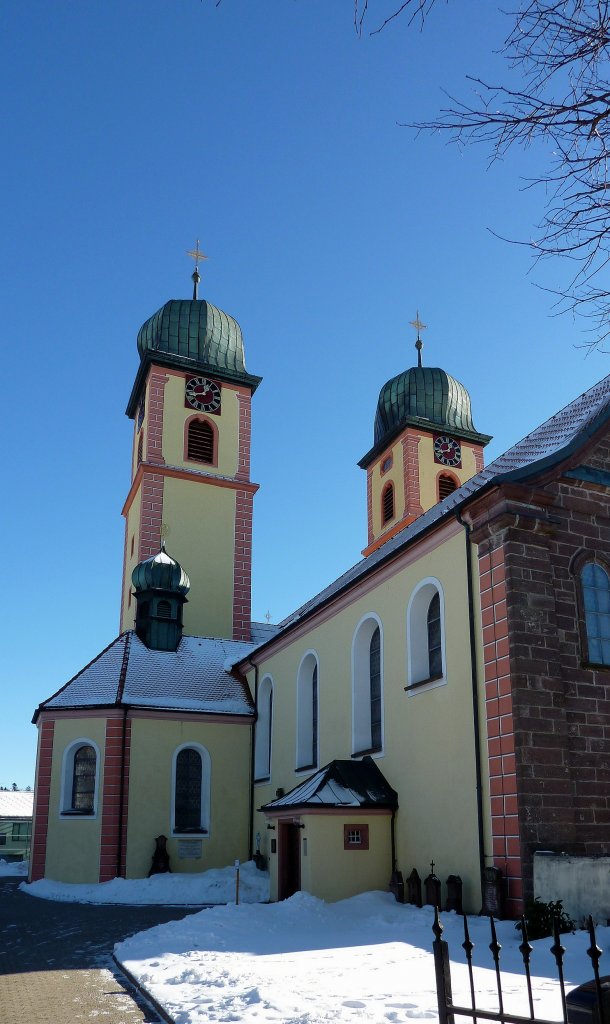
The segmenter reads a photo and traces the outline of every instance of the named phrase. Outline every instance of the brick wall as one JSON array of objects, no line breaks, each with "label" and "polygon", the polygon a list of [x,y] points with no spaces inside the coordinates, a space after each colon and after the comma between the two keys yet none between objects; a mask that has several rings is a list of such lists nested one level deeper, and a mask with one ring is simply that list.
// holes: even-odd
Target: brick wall
[{"label": "brick wall", "polygon": [[[538,487],[504,487],[473,519],[473,538],[479,545],[484,641],[494,862],[512,878],[520,855],[524,897],[532,895],[532,860],[535,849],[544,849],[589,856],[610,855],[610,669],[588,667],[583,659],[577,592],[578,566],[593,557],[610,562],[610,494],[600,486],[563,477],[541,482]],[[497,633],[496,600],[488,573],[503,566],[508,642],[500,670],[495,644],[504,637]],[[610,435],[587,453],[580,453],[579,464],[610,469]],[[515,773],[511,781],[511,761],[504,763],[496,739],[504,734],[503,717],[512,722],[515,751]],[[513,840],[512,820],[515,795],[517,804],[520,854]],[[509,898],[518,892],[509,880]]]},{"label": "brick wall", "polygon": [[121,799],[121,777],[123,729],[123,717],[108,718],[106,729],[103,780],[100,858],[99,882],[107,881],[118,875],[124,876],[126,857],[128,797],[129,762],[131,731],[131,723],[128,718],[125,725],[124,783],[122,825],[121,864],[117,865],[119,836],[119,815]]},{"label": "brick wall", "polygon": [[47,837],[54,731],[54,721],[45,721],[43,718],[40,728],[37,762],[35,800],[33,816],[33,831],[31,851],[30,881],[35,881],[44,877],[46,860],[46,843]]}]

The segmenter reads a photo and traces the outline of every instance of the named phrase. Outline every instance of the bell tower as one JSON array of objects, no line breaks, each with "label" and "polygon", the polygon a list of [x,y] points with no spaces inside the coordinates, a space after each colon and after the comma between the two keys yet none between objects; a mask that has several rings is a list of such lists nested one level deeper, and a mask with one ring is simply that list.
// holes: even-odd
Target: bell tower
[{"label": "bell tower", "polygon": [[[134,422],[131,485],[122,511],[125,518],[125,547],[121,611],[121,631],[134,628],[136,607],[130,578],[136,565],[157,555],[165,538],[176,559],[188,566],[191,585],[188,604],[184,605],[184,633],[250,641],[251,569],[253,497],[259,486],[250,480],[251,398],[261,379],[246,371],[242,333],[238,323],[229,315],[198,296],[199,272],[196,264],[192,300],[170,300],[141,326],[137,340],[140,362],[126,412]],[[198,248],[188,255],[204,259]]]},{"label": "bell tower", "polygon": [[374,427],[374,445],[357,464],[367,472],[367,510],[368,536],[363,555],[368,555],[394,536],[434,505],[445,498],[484,467],[483,450],[492,438],[476,431],[472,419],[470,397],[465,387],[441,368],[423,367],[421,331],[427,326],[420,322],[419,313],[411,325],[417,329],[417,365],[397,375],[384,384],[379,395]]}]

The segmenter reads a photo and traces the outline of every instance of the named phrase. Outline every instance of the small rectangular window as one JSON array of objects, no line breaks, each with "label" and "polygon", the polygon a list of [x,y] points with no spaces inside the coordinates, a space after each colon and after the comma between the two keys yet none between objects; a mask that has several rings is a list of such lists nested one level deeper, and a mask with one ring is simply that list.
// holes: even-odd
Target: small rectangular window
[{"label": "small rectangular window", "polygon": [[369,850],[369,828],[368,824],[347,824],[343,826],[344,832],[344,850]]}]

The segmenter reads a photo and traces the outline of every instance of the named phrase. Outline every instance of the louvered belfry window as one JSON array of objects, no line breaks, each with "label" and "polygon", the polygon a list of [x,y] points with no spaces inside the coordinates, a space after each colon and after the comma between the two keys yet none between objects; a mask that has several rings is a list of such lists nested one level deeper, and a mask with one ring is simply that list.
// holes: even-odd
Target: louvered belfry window
[{"label": "louvered belfry window", "polygon": [[394,487],[390,482],[385,489],[382,496],[382,516],[384,524],[390,521],[394,516]]},{"label": "louvered belfry window", "polygon": [[189,424],[188,431],[187,456],[189,460],[199,461],[209,464],[213,464],[214,460],[214,434],[213,429],[207,421],[194,420]]},{"label": "louvered belfry window", "polygon": [[202,761],[200,753],[192,748],[185,748],[178,752],[176,760],[175,805],[175,832],[202,832],[201,815]]},{"label": "louvered belfry window", "polygon": [[441,501],[457,489],[457,485],[454,479],[447,475],[441,475],[438,482],[439,492],[439,501]]},{"label": "louvered belfry window", "polygon": [[92,814],[94,809],[94,803],[96,768],[96,756],[94,748],[89,745],[83,745],[75,752],[73,766],[72,806],[72,810]]}]

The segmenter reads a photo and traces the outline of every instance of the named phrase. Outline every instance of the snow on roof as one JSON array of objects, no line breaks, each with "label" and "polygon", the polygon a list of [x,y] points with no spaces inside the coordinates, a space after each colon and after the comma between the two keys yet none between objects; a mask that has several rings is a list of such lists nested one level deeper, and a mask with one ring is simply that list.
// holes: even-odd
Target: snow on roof
[{"label": "snow on roof", "polygon": [[0,818],[31,818],[33,814],[33,802],[34,796],[33,792],[19,791],[0,791]]},{"label": "snow on roof", "polygon": [[284,808],[314,806],[339,807],[380,807],[393,808],[397,807],[397,794],[390,786],[376,763],[371,757],[367,756],[360,761],[344,760],[334,760],[288,793],[266,804],[262,809],[266,811],[279,810]]},{"label": "snow on roof", "polygon": [[273,637],[279,631],[279,626],[275,624],[264,622],[259,622],[251,621],[251,638],[253,643],[259,644]]},{"label": "snow on roof", "polygon": [[236,715],[253,715],[253,704],[245,682],[225,670],[225,663],[233,663],[246,656],[253,648],[254,644],[226,639],[183,636],[176,652],[163,652],[147,648],[132,630],[120,636],[96,658],[54,695],[40,705],[40,709],[73,708],[120,704],[132,706]]},{"label": "snow on roof", "polygon": [[531,432],[446,498],[418,517],[412,524],[401,531],[375,551],[354,565],[327,587],[280,622],[278,628],[278,635],[306,617],[322,605],[411,543],[429,528],[462,506],[484,488],[509,479],[524,479],[540,472],[570,455],[594,433],[610,415],[610,374]]}]

